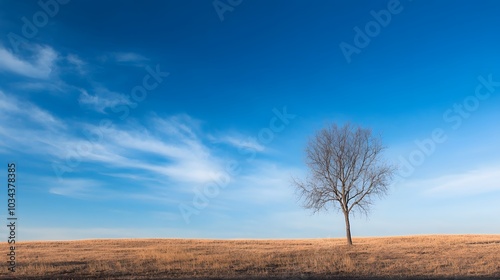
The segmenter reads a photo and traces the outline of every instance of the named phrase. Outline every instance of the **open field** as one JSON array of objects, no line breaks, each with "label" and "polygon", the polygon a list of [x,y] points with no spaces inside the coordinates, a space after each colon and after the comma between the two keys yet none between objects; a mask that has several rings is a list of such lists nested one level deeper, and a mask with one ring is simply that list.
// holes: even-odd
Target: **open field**
[{"label": "open field", "polygon": [[411,278],[416,279],[500,279],[500,235],[430,235],[420,236],[371,238],[354,238],[355,245],[351,247],[345,246],[345,239],[262,240],[200,240],[178,239],[124,239],[21,243],[16,246],[18,264],[16,273],[7,273],[6,267],[0,271],[0,278],[5,279],[14,275],[20,279],[220,279],[345,279],[352,276],[361,279]]}]

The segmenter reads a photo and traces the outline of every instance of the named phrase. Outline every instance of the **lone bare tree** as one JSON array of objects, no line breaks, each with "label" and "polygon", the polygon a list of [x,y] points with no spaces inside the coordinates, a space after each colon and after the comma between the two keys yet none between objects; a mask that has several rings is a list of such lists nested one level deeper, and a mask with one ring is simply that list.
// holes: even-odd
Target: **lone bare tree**
[{"label": "lone bare tree", "polygon": [[382,196],[386,194],[388,186],[396,169],[395,167],[384,162],[381,154],[385,148],[382,144],[380,137],[373,136],[371,130],[349,124],[339,127],[334,123],[320,130],[310,139],[306,149],[306,163],[309,169],[309,174],[305,180],[292,179],[300,199],[304,200],[304,208],[311,209],[316,213],[322,210],[327,210],[331,207],[342,210],[345,219],[347,243],[352,246],[352,242],[349,219],[351,211],[357,210],[367,215],[373,196]]}]

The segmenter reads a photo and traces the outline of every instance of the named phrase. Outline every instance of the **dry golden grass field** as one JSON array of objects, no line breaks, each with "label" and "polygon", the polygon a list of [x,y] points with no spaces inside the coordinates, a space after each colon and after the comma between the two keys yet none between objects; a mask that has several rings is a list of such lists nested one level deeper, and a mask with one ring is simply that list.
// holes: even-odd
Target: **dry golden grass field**
[{"label": "dry golden grass field", "polygon": [[260,240],[200,240],[178,239],[122,239],[46,242],[25,242],[17,245],[17,271],[9,274],[5,265],[0,274],[1,279],[204,279],[404,279],[500,279],[500,235],[430,235],[423,236],[368,238],[354,238],[355,245],[351,247],[345,246],[345,239]]}]

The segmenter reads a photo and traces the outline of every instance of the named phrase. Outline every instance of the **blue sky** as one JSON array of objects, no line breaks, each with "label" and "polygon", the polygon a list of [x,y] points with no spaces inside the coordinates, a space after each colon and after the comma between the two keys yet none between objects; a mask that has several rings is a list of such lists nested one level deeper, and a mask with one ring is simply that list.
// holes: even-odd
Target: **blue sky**
[{"label": "blue sky", "polygon": [[246,1],[88,1],[64,0],[20,1],[0,1],[0,156],[6,177],[8,161],[18,164],[18,235],[21,240],[138,237],[235,238],[293,238],[344,237],[343,217],[335,212],[313,215],[299,206],[289,178],[306,174],[303,150],[312,133],[331,121],[340,124],[349,121],[380,132],[387,147],[386,158],[402,167],[387,197],[376,202],[369,217],[356,217],[352,222],[353,236],[375,236],[442,233],[499,233],[500,165],[500,69],[498,1]]}]

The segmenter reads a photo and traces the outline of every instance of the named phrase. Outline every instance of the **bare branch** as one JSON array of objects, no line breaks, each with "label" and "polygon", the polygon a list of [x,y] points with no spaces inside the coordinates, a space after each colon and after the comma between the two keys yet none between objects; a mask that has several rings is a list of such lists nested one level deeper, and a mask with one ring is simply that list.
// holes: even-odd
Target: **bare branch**
[{"label": "bare branch", "polygon": [[309,169],[309,176],[303,181],[295,179],[293,181],[300,200],[303,200],[303,206],[316,212],[326,209],[332,205],[343,211],[346,218],[346,225],[349,229],[349,215],[354,209],[363,214],[368,214],[374,196],[384,196],[397,168],[384,162],[381,155],[385,149],[380,138],[372,136],[371,130],[348,124],[340,127],[334,124],[319,131],[310,139],[306,148],[306,163]]}]

